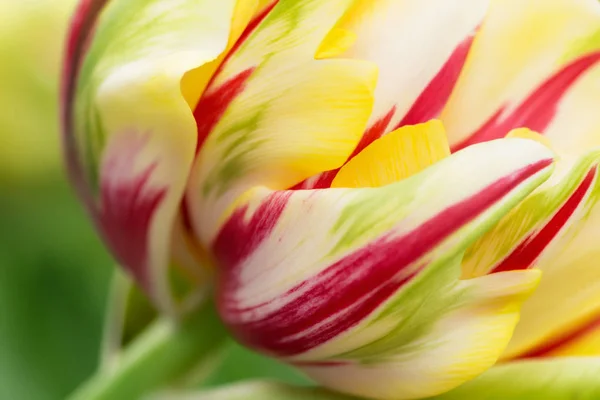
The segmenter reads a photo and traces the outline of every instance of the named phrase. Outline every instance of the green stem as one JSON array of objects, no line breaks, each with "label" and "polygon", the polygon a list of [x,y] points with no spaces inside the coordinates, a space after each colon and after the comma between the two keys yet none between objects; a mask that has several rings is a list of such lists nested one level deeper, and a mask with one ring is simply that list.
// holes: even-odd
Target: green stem
[{"label": "green stem", "polygon": [[210,301],[179,325],[163,319],[156,321],[122,353],[115,368],[110,370],[100,370],[72,394],[68,400],[105,400],[138,398],[183,376],[206,359],[212,359],[212,355],[228,337],[211,301]]}]

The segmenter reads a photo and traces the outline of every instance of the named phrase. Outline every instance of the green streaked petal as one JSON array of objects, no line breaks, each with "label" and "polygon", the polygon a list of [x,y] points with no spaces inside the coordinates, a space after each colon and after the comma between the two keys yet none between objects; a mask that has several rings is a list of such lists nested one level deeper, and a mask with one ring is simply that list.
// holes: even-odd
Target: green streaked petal
[{"label": "green streaked petal", "polygon": [[[479,239],[468,251],[463,262],[463,278],[481,276],[499,269],[506,270],[522,269],[536,266],[546,247],[552,244],[553,240],[558,239],[558,231],[553,235],[545,234],[543,230],[551,223],[559,230],[564,227],[577,222],[585,213],[583,209],[585,197],[592,196],[591,190],[585,190],[585,196],[578,202],[573,198],[590,170],[596,168],[600,160],[600,150],[588,153],[585,157],[574,159],[562,159],[557,162],[557,168],[551,179],[542,185],[522,203],[503,218],[497,226]],[[524,252],[523,248],[534,238],[540,234],[548,236],[537,256],[530,260],[515,256]],[[566,219],[555,215],[562,209],[572,213],[563,214]],[[579,208],[581,212],[577,213],[572,207]],[[560,218],[560,226],[555,225]],[[506,260],[512,256],[513,260]]]},{"label": "green streaked petal", "polygon": [[478,145],[457,153],[406,179],[386,186],[373,188],[276,191],[258,186],[238,199],[237,206],[225,220],[211,247],[220,271],[219,304],[221,315],[240,341],[253,348],[278,357],[299,367],[320,383],[346,393],[384,399],[411,398],[441,393],[475,376],[494,364],[508,342],[518,318],[520,305],[537,284],[540,271],[520,271],[460,281],[460,259],[466,248],[548,177],[552,155],[547,148],[531,140],[505,139]]},{"label": "green streaked petal", "polygon": [[341,59],[315,59],[315,53],[327,34],[353,2],[349,0],[300,0],[296,1],[280,1],[243,43],[231,53],[199,102],[195,113],[203,142],[194,167],[187,193],[187,199],[192,213],[195,230],[206,246],[218,230],[219,220],[236,198],[252,187],[262,185],[275,189],[286,189],[317,173],[341,166],[355,147],[364,129],[372,108],[377,72],[375,65],[365,61]]},{"label": "green streaked petal", "polygon": [[504,357],[510,358],[532,353],[551,351],[555,344],[600,317],[600,272],[595,265],[600,253],[594,243],[600,223],[597,204],[600,193],[600,181],[597,176],[600,163],[600,150],[594,150],[581,157],[560,159],[554,176],[508,214],[493,229],[483,236],[468,250],[463,263],[463,277],[479,276],[491,272],[537,268],[542,270],[543,278],[538,290],[523,306],[522,317]]},{"label": "green streaked petal", "polygon": [[495,366],[477,378],[446,394],[432,398],[431,400],[464,400],[468,399],[487,400],[531,400],[535,399],[554,400],[594,400],[600,398],[600,358],[582,358],[549,359],[515,362]]},{"label": "green streaked petal", "polygon": [[[588,180],[593,174],[593,181],[582,202],[572,218],[562,230],[556,240],[552,242],[537,261],[535,265],[543,271],[544,277],[537,293],[523,306],[523,317],[507,350],[506,357],[516,356],[525,351],[535,351],[535,348],[556,340],[575,331],[580,331],[591,322],[600,319],[600,273],[597,262],[600,256],[600,251],[596,243],[600,226],[600,182],[598,178],[600,155],[596,153],[595,160],[587,171]],[[588,354],[598,354],[597,348],[591,347]],[[574,174],[570,179],[579,180]]]}]

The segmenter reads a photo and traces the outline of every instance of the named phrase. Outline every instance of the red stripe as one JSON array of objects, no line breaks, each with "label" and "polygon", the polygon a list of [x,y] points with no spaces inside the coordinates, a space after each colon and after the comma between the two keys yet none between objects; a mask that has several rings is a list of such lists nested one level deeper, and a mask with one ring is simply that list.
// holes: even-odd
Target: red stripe
[{"label": "red stripe", "polygon": [[[421,258],[451,234],[474,219],[524,181],[552,163],[552,160],[543,160],[525,167],[495,182],[471,197],[441,212],[410,233],[398,238],[383,237],[344,257],[314,277],[298,285],[279,298],[273,299],[263,311],[260,307],[251,310],[252,319],[238,306],[236,295],[241,286],[248,284],[242,277],[246,250],[243,257],[231,256],[232,249],[252,241],[252,249],[256,248],[250,226],[244,228],[245,223],[238,214],[232,217],[219,234],[214,249],[221,271],[219,302],[221,314],[239,340],[251,346],[281,356],[288,356],[301,353],[328,341],[360,322],[411,279],[412,275],[409,271]],[[264,215],[256,216],[260,221],[270,214],[270,206],[259,210]],[[283,305],[275,310],[270,309],[279,302]],[[261,235],[260,241],[266,240],[266,236]]]},{"label": "red stripe", "polygon": [[255,251],[260,244],[269,237],[283,212],[291,196],[292,192],[286,191],[281,191],[272,194],[264,200],[260,207],[254,212],[250,220],[246,222],[246,215],[248,211],[248,206],[237,209],[222,228],[218,237],[215,241],[213,248],[221,264],[225,266],[235,266],[241,264],[246,257]]},{"label": "red stripe", "polygon": [[353,152],[348,158],[348,161],[357,155],[369,145],[374,141],[378,139],[384,135],[388,131],[387,129],[393,117],[396,112],[396,108],[394,105],[388,112],[369,127],[364,133],[360,141]]},{"label": "red stripe", "polygon": [[152,293],[152,285],[150,273],[148,266],[148,245],[150,225],[154,214],[166,195],[166,188],[160,188],[152,187],[149,182],[156,167],[155,163],[138,172],[135,169],[135,163],[146,143],[147,138],[133,134],[121,134],[117,141],[109,144],[105,151],[105,157],[101,167],[100,182],[101,203],[95,218],[104,240],[119,263],[131,273],[137,281],[148,293]]},{"label": "red stripe", "polygon": [[[213,130],[231,103],[244,89],[246,83],[251,76],[255,68],[253,67],[241,72],[224,83],[217,88],[212,88],[214,81],[221,71],[226,63],[239,48],[244,43],[278,3],[278,0],[275,0],[261,11],[261,13],[254,17],[245,29],[213,75],[194,110],[194,116],[197,127],[197,136],[196,153],[197,155],[209,135]],[[195,237],[187,197],[183,198],[181,206],[183,227],[190,237]]]},{"label": "red stripe", "polygon": [[462,42],[454,51],[442,68],[417,99],[411,108],[396,128],[407,125],[413,125],[429,121],[431,119],[438,117],[446,104],[454,88],[465,63],[473,42],[475,36],[471,35]]},{"label": "red stripe", "polygon": [[[346,163],[352,159],[373,142],[385,134],[405,125],[412,125],[426,122],[438,116],[441,112],[451,94],[461,72],[475,36],[471,35],[458,45],[445,63],[419,96],[411,108],[401,121],[390,129],[390,123],[396,112],[396,106],[394,106],[367,129],[353,152],[347,159]],[[303,181],[291,189],[317,189],[330,187],[340,168],[322,173],[317,180]]]},{"label": "red stripe", "polygon": [[194,111],[194,115],[197,125],[197,144],[196,153],[198,153],[204,142],[231,103],[243,90],[246,82],[250,77],[256,67],[249,68],[239,73],[217,88],[212,87],[215,79],[219,76],[222,71],[224,66],[240,47],[250,36],[271,11],[278,2],[274,1],[250,22],[213,75],[210,80],[206,90],[201,97]]},{"label": "red stripe", "polygon": [[230,51],[225,60],[226,62],[230,57],[230,56],[236,52],[243,43],[249,38],[251,34],[270,13],[277,4],[278,4],[279,0],[274,0],[252,19]]},{"label": "red stripe", "polygon": [[[70,112],[70,108],[65,106],[71,102],[80,67],[96,21],[108,0],[81,0],[73,16],[66,40],[65,52],[63,61],[62,92],[61,94],[63,107],[63,114]],[[69,119],[65,119],[63,122],[69,121]]]},{"label": "red stripe", "polygon": [[81,0],[73,16],[67,36],[63,64],[60,99],[62,132],[62,143],[64,150],[68,174],[78,194],[90,212],[94,213],[94,197],[84,174],[85,173],[80,161],[75,137],[73,115],[73,105],[79,73],[88,47],[92,39],[92,35],[97,19],[108,0]]},{"label": "red stripe", "polygon": [[591,186],[596,175],[597,166],[594,166],[587,174],[584,179],[574,192],[558,211],[542,229],[526,238],[499,264],[490,272],[492,273],[526,269],[532,267],[537,259],[568,221],[582,202]]},{"label": "red stripe", "polygon": [[508,116],[503,117],[506,107],[502,107],[486,122],[475,132],[466,139],[452,147],[452,151],[456,151],[476,143],[487,141],[504,137],[509,131],[516,128],[526,127],[542,134],[550,124],[557,113],[559,104],[565,94],[580,77],[600,60],[600,52],[595,52],[575,60],[560,70],[542,84]]},{"label": "red stripe", "polygon": [[252,74],[255,68],[250,68],[235,76],[223,84],[217,89],[207,91],[201,98],[198,103],[194,112],[197,128],[197,141],[196,154],[199,152],[203,144],[233,100],[244,90],[245,84]]},{"label": "red stripe", "polygon": [[525,353],[517,357],[517,359],[525,359],[546,357],[552,355],[552,353],[575,343],[587,335],[600,328],[600,319],[597,315],[595,318],[577,327],[571,331],[547,341]]}]

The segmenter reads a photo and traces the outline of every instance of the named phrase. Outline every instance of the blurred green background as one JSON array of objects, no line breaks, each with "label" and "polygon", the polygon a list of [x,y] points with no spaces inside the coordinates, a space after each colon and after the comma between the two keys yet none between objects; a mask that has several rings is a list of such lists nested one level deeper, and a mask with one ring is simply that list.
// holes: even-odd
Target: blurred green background
[{"label": "blurred green background", "polygon": [[[60,158],[57,93],[63,37],[75,0],[0,0],[0,163],[0,399],[62,399],[95,370],[98,359],[104,311],[113,262],[101,244],[65,179]],[[207,382],[212,385],[254,377],[274,377],[294,382],[304,382],[303,378],[287,368],[237,347],[233,346],[223,365]]]}]

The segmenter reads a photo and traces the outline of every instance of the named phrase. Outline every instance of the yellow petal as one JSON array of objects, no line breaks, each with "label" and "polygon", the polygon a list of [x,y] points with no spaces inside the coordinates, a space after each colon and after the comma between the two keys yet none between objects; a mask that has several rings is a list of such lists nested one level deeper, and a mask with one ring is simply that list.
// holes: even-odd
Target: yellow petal
[{"label": "yellow petal", "polygon": [[259,0],[238,0],[235,6],[232,19],[229,38],[226,50],[216,59],[212,61],[186,73],[182,79],[181,86],[182,93],[185,99],[192,109],[194,108],[213,75],[217,69],[241,35],[259,8]]},{"label": "yellow petal", "polygon": [[558,359],[547,358],[505,363],[495,366],[473,380],[434,399],[438,400],[539,400],[596,399],[600,398],[600,387],[598,377],[600,373],[600,359],[596,357],[571,357]]},{"label": "yellow petal", "polygon": [[351,47],[356,40],[356,34],[349,30],[341,28],[334,28],[328,35],[315,54],[316,59],[332,58],[341,55]]},{"label": "yellow petal", "polygon": [[569,338],[570,340],[546,355],[553,357],[578,356],[596,356],[600,355],[600,325],[596,319],[593,324],[584,326],[582,330],[575,332],[576,336],[577,337]]},{"label": "yellow petal", "polygon": [[506,138],[520,138],[532,140],[536,141],[544,145],[550,149],[552,149],[552,145],[550,140],[546,137],[542,135],[527,128],[518,128],[509,132],[506,136]]},{"label": "yellow petal", "polygon": [[592,148],[600,146],[600,114],[597,107],[600,102],[600,65],[596,65],[583,75],[578,80],[565,94],[562,100],[552,123],[544,132],[544,136],[549,138],[558,154],[562,156],[578,156]]},{"label": "yellow petal", "polygon": [[402,127],[375,141],[341,168],[331,187],[374,187],[383,186],[406,178],[415,174],[449,155],[450,151],[442,123],[436,119],[419,125]]}]

